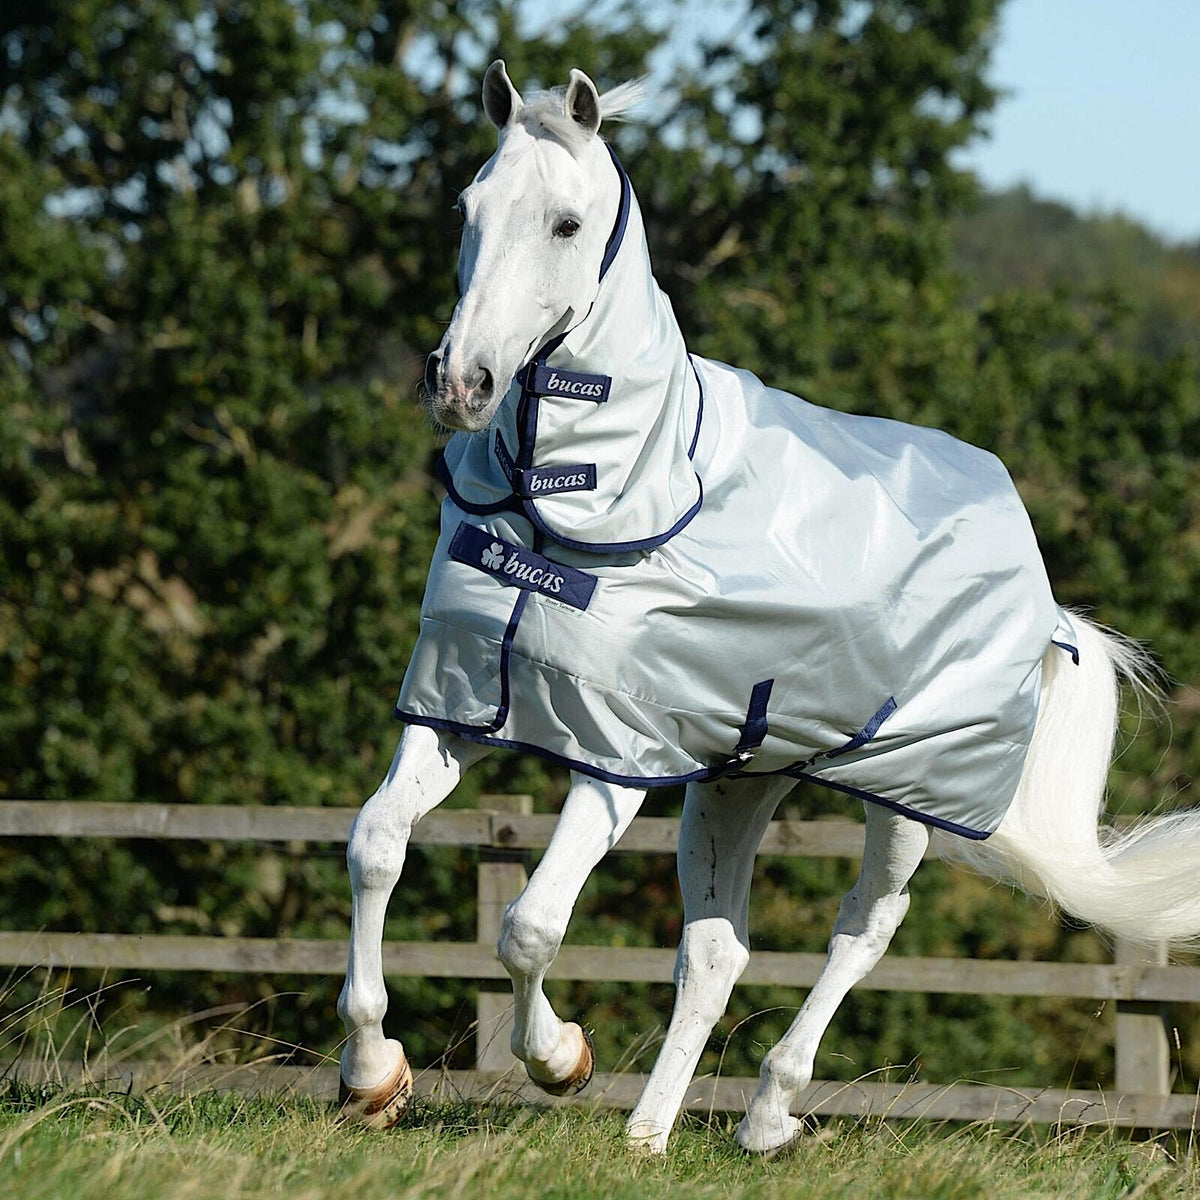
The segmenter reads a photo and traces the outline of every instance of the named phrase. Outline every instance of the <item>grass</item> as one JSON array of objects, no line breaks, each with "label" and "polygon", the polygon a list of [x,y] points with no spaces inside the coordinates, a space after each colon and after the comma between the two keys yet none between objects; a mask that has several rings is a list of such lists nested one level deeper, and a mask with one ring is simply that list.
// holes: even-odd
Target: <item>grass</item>
[{"label": "grass", "polygon": [[1065,1131],[985,1125],[886,1122],[878,1119],[831,1121],[788,1154],[770,1162],[749,1158],[735,1149],[732,1118],[683,1119],[668,1154],[655,1159],[626,1147],[621,1114],[588,1106],[553,1110],[418,1100],[401,1127],[383,1134],[341,1124],[331,1105],[299,1096],[286,1099],[181,1089],[182,1074],[199,1061],[228,1061],[239,1019],[195,1037],[199,1014],[144,1037],[125,1026],[110,1036],[97,1018],[98,998],[49,988],[27,1004],[0,990],[0,1058],[40,1065],[51,1079],[82,1059],[100,1067],[93,1079],[148,1056],[173,1065],[160,1076],[176,1084],[132,1095],[89,1082],[36,1085],[0,1076],[0,1195],[6,1200],[73,1200],[81,1196],[106,1200],[252,1200],[287,1196],[288,1200],[420,1200],[536,1200],[726,1200],[733,1197],[768,1200],[1028,1200],[1036,1197],[1104,1200],[1200,1196],[1200,1167],[1186,1138],[1136,1142],[1120,1131]]},{"label": "grass", "polygon": [[1115,1133],[1038,1134],[1032,1130],[863,1122],[832,1123],[789,1155],[768,1163],[748,1158],[732,1147],[732,1122],[685,1122],[667,1155],[657,1160],[625,1148],[619,1113],[584,1109],[541,1110],[459,1105],[420,1105],[401,1128],[382,1134],[340,1124],[329,1106],[306,1100],[279,1101],[215,1093],[154,1098],[13,1085],[0,1098],[0,1191],[9,1200],[47,1200],[97,1196],[110,1200],[207,1200],[383,1198],[455,1200],[640,1200],[648,1196],[697,1200],[724,1198],[934,1200],[1070,1198],[1196,1197],[1200,1192],[1200,1171],[1190,1157],[1158,1142],[1135,1142]]}]

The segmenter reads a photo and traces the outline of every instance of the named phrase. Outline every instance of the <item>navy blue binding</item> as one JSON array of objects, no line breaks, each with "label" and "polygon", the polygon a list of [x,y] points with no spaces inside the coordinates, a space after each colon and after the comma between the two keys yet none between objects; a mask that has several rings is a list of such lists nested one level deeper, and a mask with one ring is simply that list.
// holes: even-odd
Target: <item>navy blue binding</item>
[{"label": "navy blue binding", "polygon": [[438,455],[435,465],[435,473],[455,505],[462,510],[472,515],[486,516],[508,511],[519,511],[515,497],[510,495],[497,502],[485,503],[474,503],[469,501],[459,493],[455,486],[451,472],[445,460],[444,451]]},{"label": "navy blue binding", "polygon": [[632,191],[629,179],[611,143],[606,145],[621,182],[621,196],[618,214],[606,245],[599,273],[599,280],[602,281],[613,262],[622,242],[627,225],[632,201]]},{"label": "navy blue binding", "polygon": [[706,768],[675,776],[644,777],[615,773],[560,755],[536,745],[515,740],[489,736],[494,725],[485,730],[440,718],[407,713],[397,706],[394,716],[404,722],[455,733],[467,739],[493,748],[508,749],[531,754],[544,760],[602,781],[622,786],[644,789],[715,780],[719,778],[763,778],[769,775],[785,775],[829,788],[887,808],[919,822],[974,840],[984,840],[992,834],[973,829],[916,810],[884,797],[819,777],[794,773],[791,768],[768,772],[729,771],[726,766]]},{"label": "navy blue binding", "polygon": [[652,550],[664,544],[689,524],[703,506],[703,482],[697,477],[700,493],[694,505],[669,529],[663,533],[638,540],[602,543],[588,542],[570,538],[553,529],[537,512],[531,499],[522,501],[523,513],[538,531],[549,539],[569,549],[599,553],[622,553]]},{"label": "navy blue binding", "polygon": [[890,799],[841,783],[805,774],[797,774],[792,777],[808,782],[824,786],[867,802],[875,803],[916,821],[972,840],[982,841],[991,836],[992,831],[982,832],[939,817],[923,813]]},{"label": "navy blue binding", "polygon": [[687,452],[689,459],[693,459],[699,439],[703,420],[704,406],[704,387],[690,353],[687,358],[698,388],[697,417],[692,439]]},{"label": "navy blue binding", "polygon": [[1078,647],[1064,641],[1060,641],[1052,639],[1052,644],[1067,652],[1071,655],[1074,665],[1078,666],[1080,663],[1080,655]]},{"label": "navy blue binding", "polygon": [[[663,545],[688,525],[701,509],[704,501],[703,481],[697,474],[698,498],[691,508],[668,530],[642,539],[619,542],[589,542],[570,538],[556,530],[545,521],[538,512],[532,499],[520,498],[520,510],[541,534],[567,548],[598,553],[622,553],[647,551]],[[520,446],[516,459],[517,468],[528,470],[531,466],[537,427],[539,396],[532,390],[535,372],[558,347],[566,334],[554,338],[542,348],[520,376],[522,392],[518,408],[517,421]],[[693,457],[700,436],[704,407],[704,389],[694,363],[689,355],[689,361],[698,389],[698,399],[696,425],[688,452],[689,460]]]}]

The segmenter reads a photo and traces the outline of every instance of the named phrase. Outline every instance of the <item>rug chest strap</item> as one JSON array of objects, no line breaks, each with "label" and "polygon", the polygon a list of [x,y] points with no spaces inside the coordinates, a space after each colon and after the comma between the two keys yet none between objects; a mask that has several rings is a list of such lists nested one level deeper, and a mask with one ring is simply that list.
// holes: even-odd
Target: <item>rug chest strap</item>
[{"label": "rug chest strap", "polygon": [[750,762],[764,741],[768,731],[767,708],[774,682],[773,678],[756,683],[753,687],[747,709],[745,722],[741,727],[740,737],[726,768],[728,770],[734,770],[744,766]]}]

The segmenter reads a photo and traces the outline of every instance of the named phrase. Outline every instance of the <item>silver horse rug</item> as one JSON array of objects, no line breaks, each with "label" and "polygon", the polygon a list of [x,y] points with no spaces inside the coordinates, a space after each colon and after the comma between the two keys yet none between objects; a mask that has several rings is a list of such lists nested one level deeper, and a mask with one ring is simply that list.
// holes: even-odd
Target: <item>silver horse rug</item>
[{"label": "silver horse rug", "polygon": [[823,409],[764,385],[753,374],[689,354],[668,302],[653,280],[640,211],[622,170],[622,199],[593,307],[566,332],[549,340],[519,374],[488,431],[453,436],[439,464],[447,492],[416,643],[395,715],[485,743],[528,751],[611,782],[643,787],[750,774],[783,774],[824,784],[970,838],[985,838],[998,826],[1015,792],[1036,719],[1042,658],[1052,642],[1079,660],[1069,619],[1055,604],[1029,520],[1007,472],[994,456],[938,431]]}]

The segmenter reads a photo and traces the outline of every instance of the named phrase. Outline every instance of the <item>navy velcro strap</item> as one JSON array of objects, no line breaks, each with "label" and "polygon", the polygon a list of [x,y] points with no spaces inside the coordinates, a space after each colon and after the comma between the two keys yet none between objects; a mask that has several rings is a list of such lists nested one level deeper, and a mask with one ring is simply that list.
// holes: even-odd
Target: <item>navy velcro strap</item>
[{"label": "navy velcro strap", "polygon": [[494,450],[497,458],[510,486],[514,486],[516,468],[515,462],[504,441],[498,429],[495,436]]},{"label": "navy velcro strap", "polygon": [[568,370],[549,366],[543,363],[534,363],[531,375],[529,389],[534,395],[574,399],[583,399],[599,403],[608,401],[612,381],[610,376]]},{"label": "navy velcro strap", "polygon": [[735,764],[745,764],[751,760],[756,750],[762,745],[768,731],[767,707],[773,686],[774,680],[769,678],[754,685],[748,705],[746,719],[741,729],[741,735],[738,743],[734,750],[733,759]]},{"label": "navy velcro strap", "polygon": [[580,491],[594,490],[596,486],[596,465],[588,463],[558,466],[517,469],[514,473],[513,485],[515,493],[525,499],[533,499],[541,496]]},{"label": "navy velcro strap", "polygon": [[518,468],[498,430],[495,439],[495,453],[502,469],[515,494],[523,499],[533,499],[543,496],[572,492],[595,490],[597,478],[597,469],[594,463],[575,463],[553,466]]},{"label": "navy velcro strap", "polygon": [[458,527],[449,547],[450,558],[492,576],[504,585],[520,588],[561,602],[582,611],[588,607],[597,583],[594,576],[549,559],[525,547],[512,544],[486,531],[462,522]]}]

